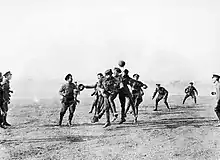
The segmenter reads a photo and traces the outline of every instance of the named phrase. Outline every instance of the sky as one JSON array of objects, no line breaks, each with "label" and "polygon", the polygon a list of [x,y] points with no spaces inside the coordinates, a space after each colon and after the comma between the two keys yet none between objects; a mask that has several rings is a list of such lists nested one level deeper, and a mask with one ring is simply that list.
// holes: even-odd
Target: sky
[{"label": "sky", "polygon": [[216,0],[186,0],[182,1],[166,0],[113,0],[109,1],[103,0],[82,0],[78,1],[74,0],[40,0],[36,1],[32,0],[0,0],[0,57],[1,61],[0,66],[0,71],[4,72],[11,70],[13,74],[13,81],[18,82],[29,79],[47,80],[56,79],[62,80],[67,73],[72,73],[75,80],[92,80],[96,78],[96,74],[110,68],[117,66],[119,60],[126,60],[126,67],[133,73],[140,73],[141,79],[150,80],[162,80],[166,81],[179,80],[209,81],[213,73],[220,73],[220,67],[219,63],[220,55],[220,34],[219,30],[220,26],[220,1]]}]

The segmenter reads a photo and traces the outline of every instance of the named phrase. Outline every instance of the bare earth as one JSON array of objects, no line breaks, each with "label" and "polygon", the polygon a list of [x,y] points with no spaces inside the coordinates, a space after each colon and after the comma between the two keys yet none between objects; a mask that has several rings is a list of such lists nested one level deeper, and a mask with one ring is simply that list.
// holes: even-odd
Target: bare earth
[{"label": "bare earth", "polygon": [[[163,103],[161,103],[158,112],[153,112],[153,101],[147,99],[140,108],[139,125],[132,124],[133,119],[132,115],[128,115],[126,123],[118,126],[117,122],[112,124],[109,128],[103,130],[102,126],[105,121],[105,115],[99,123],[91,124],[90,121],[92,114],[88,114],[92,100],[90,99],[81,99],[81,103],[77,108],[74,119],[75,126],[71,127],[66,127],[68,112],[65,116],[64,127],[57,126],[59,114],[60,106],[58,101],[50,100],[41,100],[39,104],[27,105],[18,104],[12,105],[9,114],[9,121],[13,126],[6,130],[0,129],[0,159],[5,160],[12,159],[17,160],[21,159],[34,160],[53,160],[64,159],[73,160],[77,159],[90,160],[129,160],[140,159],[155,160],[159,159],[164,160],[172,159],[179,160],[187,160],[206,159],[215,160],[220,159],[220,127],[215,127],[217,118],[213,110],[215,102],[214,97],[199,97],[198,101],[199,105],[193,105],[192,100],[188,100],[186,105],[180,105],[183,97],[177,96],[170,96],[169,101],[172,108],[171,113],[166,109]],[[120,112],[120,107],[117,108]]]}]

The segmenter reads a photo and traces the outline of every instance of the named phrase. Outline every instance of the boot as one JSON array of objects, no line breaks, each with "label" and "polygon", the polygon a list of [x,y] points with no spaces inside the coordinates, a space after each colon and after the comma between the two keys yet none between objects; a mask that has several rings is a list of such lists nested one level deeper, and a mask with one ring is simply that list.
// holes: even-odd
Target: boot
[{"label": "boot", "polygon": [[0,128],[6,129],[7,127],[2,124],[4,123],[1,123],[0,126]]},{"label": "boot", "polygon": [[95,115],[91,121],[91,123],[94,123],[99,121],[98,117],[96,116]]},{"label": "boot", "polygon": [[137,124],[137,115],[134,119],[134,124]]},{"label": "boot", "polygon": [[112,125],[111,124],[110,122],[106,122],[104,126],[102,127],[104,128],[106,128]]},{"label": "boot", "polygon": [[73,125],[72,124],[70,120],[69,119],[68,124],[69,127]]},{"label": "boot", "polygon": [[123,123],[126,122],[126,119],[125,118],[121,119],[122,120],[118,123],[121,124]]},{"label": "boot", "polygon": [[118,117],[118,113],[115,113],[114,117],[112,121],[113,123]]},{"label": "boot", "polygon": [[3,125],[7,126],[11,126],[12,125],[8,123],[6,119],[7,116],[4,116],[4,121]]},{"label": "boot", "polygon": [[60,125],[61,127],[63,118],[64,115],[60,113],[59,127]]}]

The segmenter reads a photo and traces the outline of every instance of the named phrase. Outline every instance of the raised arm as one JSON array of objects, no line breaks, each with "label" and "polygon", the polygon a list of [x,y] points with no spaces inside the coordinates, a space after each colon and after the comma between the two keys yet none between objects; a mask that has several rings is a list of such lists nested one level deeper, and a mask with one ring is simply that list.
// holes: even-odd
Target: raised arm
[{"label": "raised arm", "polygon": [[153,94],[152,100],[153,99],[154,99],[158,91],[157,87],[155,91]]},{"label": "raised arm", "polygon": [[96,88],[97,86],[97,84],[93,85],[85,85],[85,88],[88,89]]}]

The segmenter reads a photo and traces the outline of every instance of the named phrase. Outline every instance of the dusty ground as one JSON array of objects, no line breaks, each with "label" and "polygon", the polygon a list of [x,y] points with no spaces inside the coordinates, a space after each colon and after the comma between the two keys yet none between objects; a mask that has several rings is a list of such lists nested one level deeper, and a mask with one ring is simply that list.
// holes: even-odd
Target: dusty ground
[{"label": "dusty ground", "polygon": [[[173,109],[169,113],[162,102],[158,112],[153,112],[153,102],[149,100],[145,100],[144,104],[140,108],[139,125],[132,125],[132,116],[128,114],[127,122],[121,126],[114,122],[108,129],[101,128],[105,121],[105,116],[102,121],[96,124],[91,124],[90,121],[92,115],[88,113],[92,99],[81,99],[82,103],[77,108],[74,120],[76,125],[72,127],[65,126],[61,127],[57,127],[60,106],[58,101],[50,100],[41,100],[39,104],[27,105],[19,103],[12,105],[9,114],[9,122],[14,125],[6,130],[0,129],[0,159],[16,159],[14,160],[25,159],[38,160],[49,159],[53,160],[60,159],[65,160],[65,159],[106,160],[145,159],[149,160],[164,159],[162,160],[173,159],[180,160],[209,159],[214,160],[220,159],[220,128],[213,126],[217,123],[213,108],[214,101],[213,97],[199,97],[197,106],[193,105],[189,99],[186,105],[181,105],[182,96],[170,96],[169,101]],[[67,116],[66,114],[64,124],[67,122]]]}]

